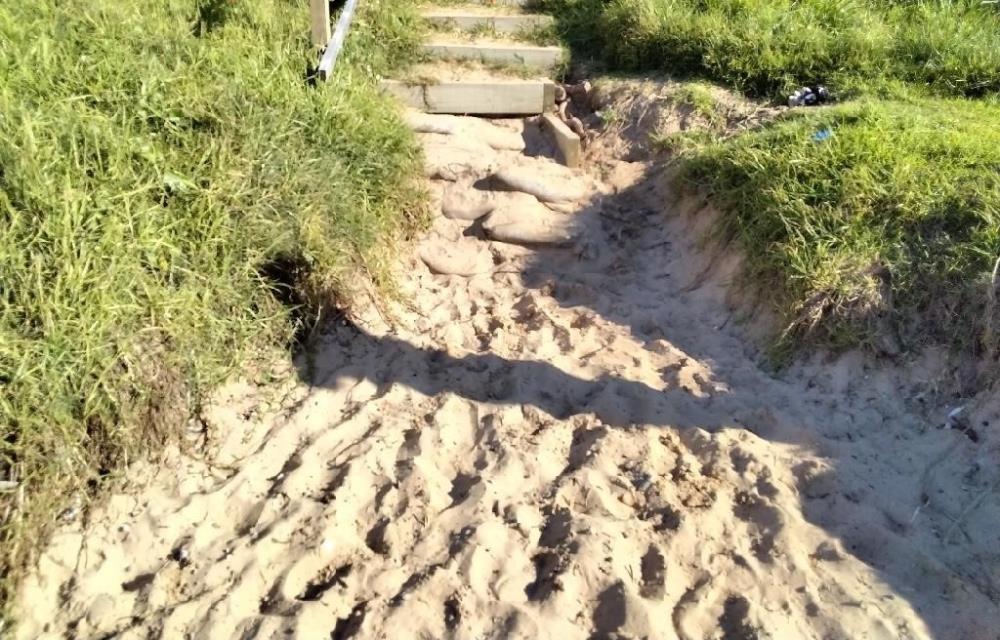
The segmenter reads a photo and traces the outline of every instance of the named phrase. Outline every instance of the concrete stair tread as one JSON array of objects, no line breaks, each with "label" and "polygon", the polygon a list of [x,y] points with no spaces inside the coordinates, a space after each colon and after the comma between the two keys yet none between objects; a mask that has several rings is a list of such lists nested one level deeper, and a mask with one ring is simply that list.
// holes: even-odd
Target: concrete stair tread
[{"label": "concrete stair tread", "polygon": [[562,52],[562,47],[555,45],[541,45],[531,41],[519,38],[516,34],[511,36],[475,35],[459,31],[433,31],[424,38],[424,44],[432,43],[454,45],[471,45],[483,47],[521,48],[530,49],[543,49]]},{"label": "concrete stair tread", "polygon": [[451,4],[447,3],[436,6],[449,7],[453,6],[458,7],[468,6],[472,5],[485,7],[493,9],[501,9],[511,7],[528,7],[532,5],[535,0],[469,0],[469,2],[463,2]]},{"label": "concrete stair tread", "polygon": [[518,81],[514,80],[485,82],[465,81],[448,81],[433,83],[419,83],[394,80],[384,80],[380,83],[383,90],[395,96],[405,105],[431,113],[478,115],[538,115],[553,107],[553,85],[538,81]]},{"label": "concrete stair tread", "polygon": [[382,88],[396,96],[407,106],[432,113],[491,115],[535,115],[554,107],[554,83],[542,74],[517,74],[477,62],[448,62],[437,60],[414,65],[404,76],[382,82]]},{"label": "concrete stair tread", "polygon": [[395,77],[395,79],[413,83],[456,82],[474,82],[479,83],[502,82],[534,82],[553,83],[552,79],[544,72],[523,67],[512,67],[485,63],[475,60],[451,60],[431,59],[408,66],[404,74]]},{"label": "concrete stair tread", "polygon": [[525,7],[518,5],[492,5],[470,3],[466,4],[430,5],[421,6],[418,10],[421,16],[471,15],[485,17],[498,16],[512,16],[543,15],[547,17],[552,17],[545,14],[530,13]]},{"label": "concrete stair tread", "polygon": [[460,10],[433,8],[422,10],[422,18],[438,29],[448,29],[468,32],[480,29],[488,30],[498,34],[508,34],[513,35],[534,32],[549,26],[554,22],[551,16],[540,14],[519,13],[507,11],[500,13],[491,8],[482,7],[474,10],[464,9]]},{"label": "concrete stair tread", "polygon": [[557,46],[541,46],[506,40],[478,38],[474,39],[449,37],[445,34],[436,34],[423,43],[421,48],[425,55],[448,60],[458,59],[479,61],[485,63],[520,66],[541,69],[553,69],[561,63],[564,53],[562,48]]}]

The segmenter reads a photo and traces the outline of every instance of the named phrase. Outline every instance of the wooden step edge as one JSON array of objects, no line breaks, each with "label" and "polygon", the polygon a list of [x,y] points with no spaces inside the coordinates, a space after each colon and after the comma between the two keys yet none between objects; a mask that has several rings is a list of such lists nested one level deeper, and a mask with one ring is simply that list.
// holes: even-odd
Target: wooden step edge
[{"label": "wooden step edge", "polygon": [[523,7],[531,5],[536,0],[470,0],[469,4],[485,6],[506,6]]},{"label": "wooden step edge", "polygon": [[396,80],[382,80],[380,84],[382,90],[394,96],[407,106],[430,113],[440,113],[474,115],[535,115],[543,113],[554,106],[554,84],[545,81],[497,80],[477,82],[446,81],[430,83],[411,82]]},{"label": "wooden step edge", "polygon": [[487,63],[518,64],[533,68],[550,69],[559,65],[563,60],[564,52],[562,48],[557,46],[538,46],[515,43],[509,44],[491,43],[487,44],[469,43],[436,42],[432,40],[421,45],[422,51],[427,55],[443,59],[473,60]]},{"label": "wooden step edge", "polygon": [[543,126],[552,136],[560,155],[559,161],[569,168],[576,168],[580,166],[582,159],[582,146],[580,137],[565,124],[559,116],[553,113],[543,113],[541,121]]},{"label": "wooden step edge", "polygon": [[483,27],[490,29],[498,33],[513,34],[528,32],[550,26],[553,22],[552,16],[541,14],[515,14],[507,15],[499,14],[495,15],[434,9],[422,11],[422,18],[433,25],[442,28],[447,28],[468,31]]}]

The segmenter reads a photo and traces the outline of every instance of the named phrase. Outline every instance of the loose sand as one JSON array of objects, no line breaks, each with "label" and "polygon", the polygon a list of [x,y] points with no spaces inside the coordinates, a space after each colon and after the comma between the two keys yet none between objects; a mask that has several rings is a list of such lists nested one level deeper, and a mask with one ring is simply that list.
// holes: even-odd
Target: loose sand
[{"label": "loose sand", "polygon": [[[415,638],[938,639],[995,640],[1000,634],[1000,529],[998,403],[988,393],[971,400],[957,423],[974,426],[976,438],[941,426],[958,401],[946,395],[952,376],[945,357],[929,353],[889,369],[855,354],[812,358],[774,376],[763,369],[753,330],[767,322],[732,296],[737,258],[697,242],[711,213],[698,201],[676,199],[655,164],[591,160],[589,175],[555,170],[543,175],[588,193],[573,206],[550,210],[564,225],[568,246],[525,246],[485,239],[489,221],[441,217],[400,263],[401,303],[357,311],[335,323],[289,378],[281,403],[264,403],[275,389],[239,381],[222,390],[205,415],[208,437],[201,455],[172,454],[167,465],[134,467],[127,487],[87,517],[62,526],[23,588],[19,604],[22,638]],[[549,163],[535,122],[508,119],[494,126],[524,136],[527,151],[447,140],[484,126],[480,121],[447,133],[421,133],[438,156],[430,158],[433,191],[505,188],[488,174],[518,163]],[[463,200],[487,209],[513,195],[508,191]],[[445,248],[468,245],[471,258]]]}]

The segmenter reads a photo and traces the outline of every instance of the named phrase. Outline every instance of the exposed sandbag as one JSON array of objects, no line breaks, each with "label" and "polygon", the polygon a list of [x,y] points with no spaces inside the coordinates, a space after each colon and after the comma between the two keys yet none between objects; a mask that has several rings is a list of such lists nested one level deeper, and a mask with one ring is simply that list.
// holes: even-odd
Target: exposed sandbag
[{"label": "exposed sandbag", "polygon": [[544,202],[545,206],[556,212],[564,214],[570,214],[574,213],[578,210],[578,206],[576,203],[566,202]]},{"label": "exposed sandbag", "polygon": [[494,192],[478,190],[469,183],[455,183],[445,188],[441,202],[441,211],[444,216],[451,219],[472,221],[480,218],[492,212],[497,204],[496,196]]},{"label": "exposed sandbag", "polygon": [[498,150],[509,150],[520,151],[524,149],[526,145],[524,138],[520,133],[499,127],[493,125],[486,121],[481,121],[478,125],[471,126],[467,134],[477,137],[491,147]]},{"label": "exposed sandbag", "polygon": [[492,257],[487,247],[477,240],[470,238],[462,238],[454,242],[441,239],[429,239],[423,242],[418,249],[418,254],[422,261],[435,273],[451,275],[468,276],[489,272],[493,267]]},{"label": "exposed sandbag", "polygon": [[451,135],[482,143],[496,150],[512,150],[519,151],[525,149],[525,142],[521,134],[515,131],[496,126],[486,120],[480,118],[462,117],[445,114],[432,114],[410,110],[404,114],[404,120],[411,129],[419,133],[426,133],[444,135]]},{"label": "exposed sandbag", "polygon": [[539,244],[562,245],[571,244],[579,233],[572,217],[553,212],[534,197],[526,194],[510,194],[514,196],[500,201],[496,208],[483,222],[483,228],[491,239],[518,244]]},{"label": "exposed sandbag", "polygon": [[584,185],[581,178],[565,167],[549,163],[533,163],[521,165],[509,165],[502,168],[495,174],[496,179],[512,189],[533,195],[540,200],[552,202],[571,202],[583,199],[588,191]]},{"label": "exposed sandbag", "polygon": [[430,114],[413,110],[407,110],[404,114],[404,120],[411,130],[419,133],[452,134],[455,132],[458,118],[456,116],[441,114]]},{"label": "exposed sandbag", "polygon": [[439,134],[421,134],[420,138],[425,152],[425,176],[451,181],[455,181],[465,176],[485,176],[493,172],[498,164],[498,157],[495,151],[486,144],[454,136],[447,136]]}]

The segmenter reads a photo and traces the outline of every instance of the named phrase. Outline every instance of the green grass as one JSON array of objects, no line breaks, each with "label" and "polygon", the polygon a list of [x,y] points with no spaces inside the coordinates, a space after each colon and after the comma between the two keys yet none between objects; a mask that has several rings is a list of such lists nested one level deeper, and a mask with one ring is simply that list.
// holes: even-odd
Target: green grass
[{"label": "green grass", "polygon": [[[799,110],[747,134],[721,130],[711,117],[701,130],[653,136],[659,146],[678,156],[686,183],[709,193],[720,210],[723,230],[739,240],[748,257],[747,279],[789,320],[780,351],[812,341],[836,347],[872,344],[891,351],[933,340],[978,353],[996,347],[985,333],[991,274],[1000,249],[1000,105],[1000,8],[977,0],[628,0],[544,0],[579,61],[616,71],[661,71],[680,78],[706,79],[779,104],[798,86],[821,83],[831,87],[839,106]],[[695,83],[686,102],[699,115],[716,109],[701,84]],[[812,140],[814,133],[829,128],[834,137],[820,143]]]},{"label": "green grass", "polygon": [[580,55],[595,55],[610,68],[627,71],[654,70],[706,76],[752,94],[777,97],[804,83],[828,83],[847,91],[875,80],[900,80],[926,86],[941,94],[975,96],[1000,90],[1000,47],[996,46],[1000,25],[1000,10],[979,0],[914,0],[910,1],[854,0],[588,0],[545,0],[544,7],[556,16],[560,32]]},{"label": "green grass", "polygon": [[687,107],[694,113],[714,125],[724,118],[719,105],[712,91],[711,86],[701,82],[689,82],[679,87],[674,97],[678,103]]},{"label": "green grass", "polygon": [[[325,302],[349,302],[358,273],[384,286],[391,243],[420,222],[419,151],[391,103],[375,90],[375,75],[410,56],[417,31],[407,5],[369,0],[363,4],[334,79],[325,85],[310,88],[304,78],[315,57],[308,40],[308,6],[285,0],[168,0],[153,3],[136,0],[37,1],[0,5],[0,391],[0,479],[18,482],[16,490],[0,493],[0,597],[7,615],[14,582],[59,512],[77,495],[90,496],[129,459],[146,454],[172,438],[202,396],[256,349],[288,344],[296,327],[291,313],[277,298],[301,300],[313,314]],[[276,296],[275,274],[294,289]]]},{"label": "green grass", "polygon": [[[792,312],[796,339],[808,336],[838,347],[878,340],[888,318],[897,334],[909,340],[948,342],[974,348],[982,332],[990,275],[1000,250],[1000,112],[996,105],[959,99],[892,101],[866,99],[829,109],[793,111],[766,128],[688,150],[682,176],[708,191],[724,212],[723,228],[740,241],[748,256],[748,280],[767,292],[779,291],[780,308]],[[879,289],[879,273],[891,276],[892,296]],[[827,129],[833,136],[817,142],[813,135]]]}]

